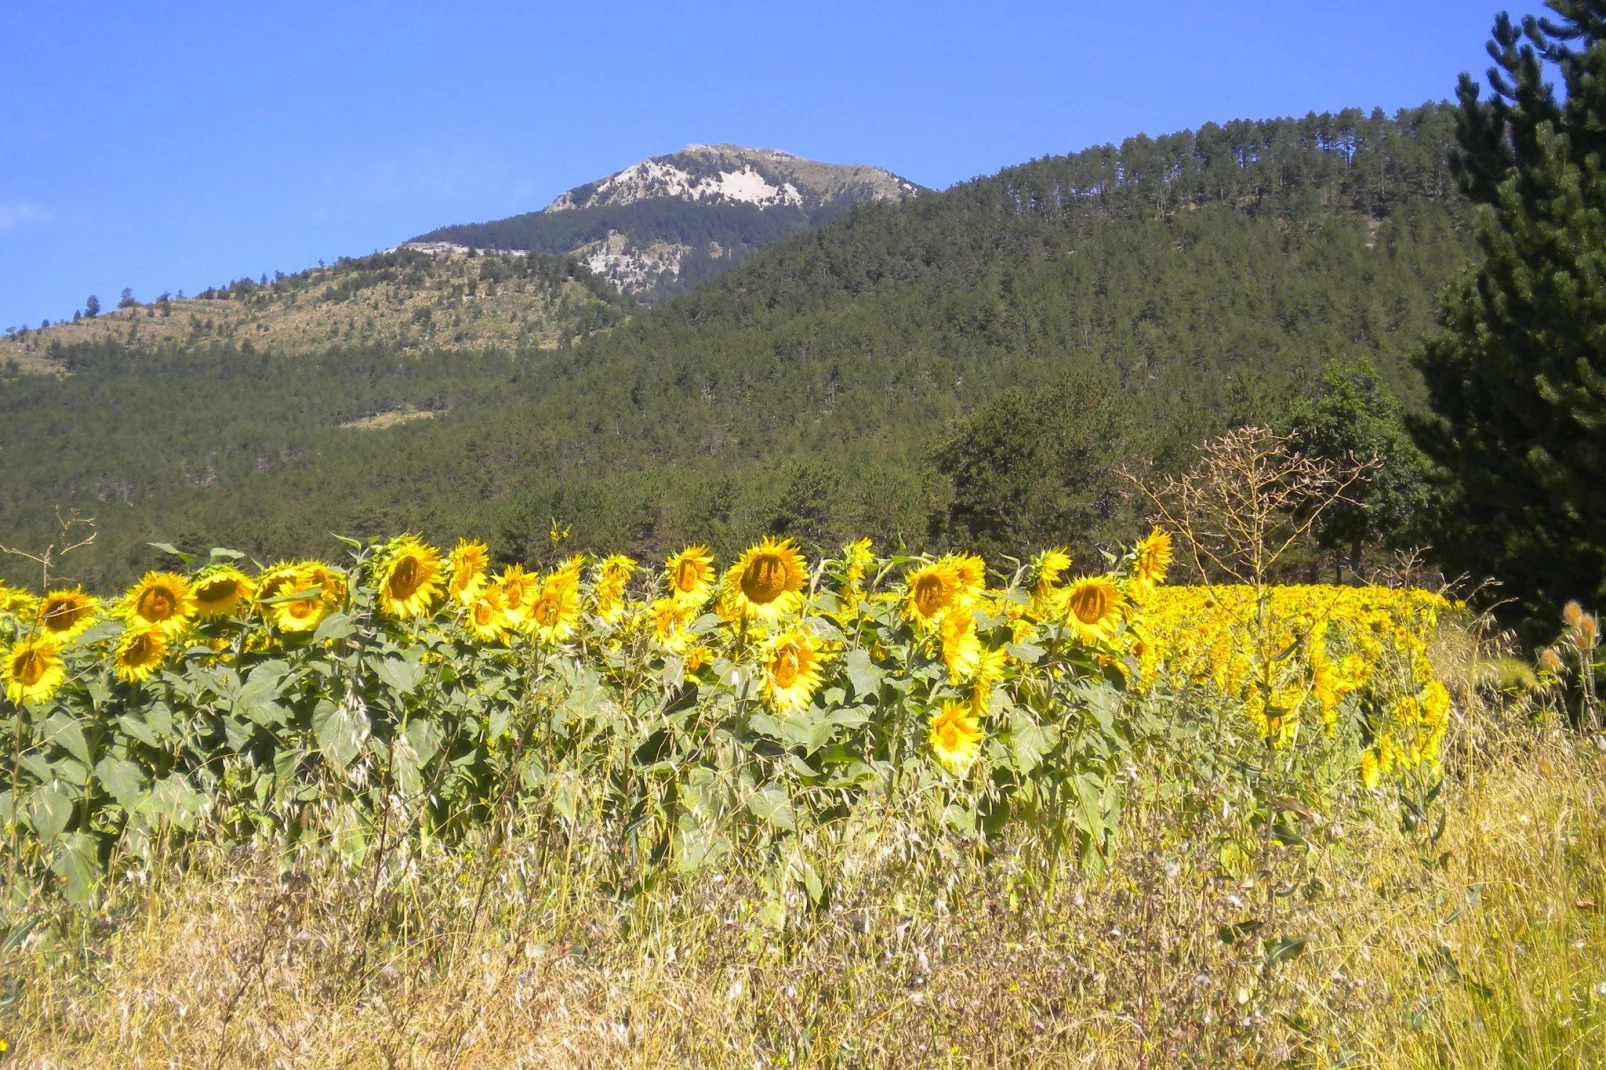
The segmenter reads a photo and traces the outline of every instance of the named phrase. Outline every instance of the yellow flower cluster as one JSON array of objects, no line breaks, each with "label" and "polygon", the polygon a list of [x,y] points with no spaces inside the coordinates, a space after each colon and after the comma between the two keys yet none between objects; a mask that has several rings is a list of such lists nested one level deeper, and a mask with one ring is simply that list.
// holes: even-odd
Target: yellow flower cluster
[{"label": "yellow flower cluster", "polygon": [[1442,614],[1456,606],[1441,596],[1417,589],[1290,584],[1257,590],[1244,585],[1158,588],[1145,599],[1132,631],[1139,689],[1207,687],[1240,704],[1260,735],[1280,747],[1292,746],[1305,722],[1318,723],[1329,736],[1336,730],[1345,698],[1352,696],[1366,718],[1370,743],[1360,770],[1369,787],[1389,772],[1436,766],[1450,711],[1450,696],[1426,654]]},{"label": "yellow flower cluster", "polygon": [[486,544],[460,540],[449,554],[410,535],[374,547],[351,572],[320,561],[278,563],[252,575],[224,562],[189,575],[152,571],[116,600],[103,602],[77,588],[36,596],[0,586],[0,623],[12,637],[0,660],[6,696],[18,705],[47,702],[66,681],[104,665],[123,684],[140,685],[182,653],[217,660],[309,645],[336,613],[384,621],[400,635],[438,634],[493,650],[533,644],[597,666],[626,650],[645,650],[661,664],[676,658],[686,674],[710,673],[716,661],[750,668],[758,699],[783,718],[813,707],[847,647],[890,671],[932,665],[939,686],[923,728],[931,755],[954,775],[963,775],[983,753],[994,690],[1006,681],[1045,671],[1030,651],[1076,649],[1088,671],[1125,673],[1132,687],[1148,693],[1207,687],[1240,705],[1264,739],[1291,746],[1306,719],[1333,730],[1347,695],[1365,696],[1370,748],[1362,771],[1369,784],[1388,772],[1435,762],[1451,703],[1425,654],[1445,599],[1419,591],[1331,587],[1203,587],[1163,587],[1172,556],[1170,537],[1156,528],[1110,572],[1070,576],[1071,558],[1062,548],[1041,552],[1002,585],[989,586],[987,564],[972,554],[889,560],[877,557],[866,539],[847,546],[839,558],[812,566],[792,540],[765,539],[721,572],[707,546],[687,546],[651,576],[629,557],[572,557],[542,575],[513,564],[493,572]]}]

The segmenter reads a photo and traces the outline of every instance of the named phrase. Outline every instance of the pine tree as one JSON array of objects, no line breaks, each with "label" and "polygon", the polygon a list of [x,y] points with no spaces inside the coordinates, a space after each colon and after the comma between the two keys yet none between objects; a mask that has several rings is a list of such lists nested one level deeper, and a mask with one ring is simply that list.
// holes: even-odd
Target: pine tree
[{"label": "pine tree", "polygon": [[[1484,261],[1446,300],[1442,318],[1449,334],[1426,345],[1418,361],[1428,387],[1434,418],[1414,422],[1413,432],[1424,451],[1444,468],[1451,490],[1438,543],[1450,568],[1499,579],[1509,620],[1553,620],[1555,608],[1570,597],[1601,602],[1606,590],[1606,288],[1606,1],[1550,0],[1557,19],[1525,17],[1520,30],[1502,13],[1493,30],[1490,98],[1465,73],[1460,80],[1457,143],[1450,162],[1462,189],[1475,205],[1474,230]],[[1562,100],[1544,79],[1549,71],[1558,71],[1566,91]]]},{"label": "pine tree", "polygon": [[814,553],[826,553],[836,549],[834,543],[844,540],[846,534],[833,530],[833,504],[841,489],[840,481],[831,469],[801,460],[791,465],[781,474],[784,488],[768,526],[768,533],[773,536],[795,538],[808,550]]},{"label": "pine tree", "polygon": [[1344,565],[1358,575],[1368,548],[1404,549],[1415,540],[1417,523],[1430,502],[1426,462],[1405,432],[1400,404],[1368,361],[1364,360],[1329,364],[1315,393],[1291,412],[1288,430],[1299,453],[1340,466],[1356,462],[1373,466],[1344,496],[1324,510],[1315,527],[1316,545],[1331,553],[1341,581]]}]

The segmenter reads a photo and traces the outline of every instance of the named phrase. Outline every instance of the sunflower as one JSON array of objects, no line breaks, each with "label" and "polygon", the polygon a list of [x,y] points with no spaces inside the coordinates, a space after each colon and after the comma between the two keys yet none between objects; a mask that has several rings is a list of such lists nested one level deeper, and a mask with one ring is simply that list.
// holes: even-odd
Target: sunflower
[{"label": "sunflower", "polygon": [[948,700],[930,724],[928,742],[936,759],[952,774],[962,777],[979,755],[982,733],[978,719],[968,703]]},{"label": "sunflower", "polygon": [[697,672],[713,663],[713,652],[706,646],[696,646],[687,651],[684,656],[684,671],[689,672]]},{"label": "sunflower", "polygon": [[571,582],[578,585],[580,578],[583,574],[587,558],[584,554],[576,554],[571,556],[554,569],[552,575],[562,575],[568,577]]},{"label": "sunflower", "polygon": [[978,666],[975,672],[972,701],[973,712],[980,717],[987,712],[993,687],[1002,680],[1009,663],[1009,654],[1005,648],[1000,647],[982,654],[978,661]]},{"label": "sunflower", "polygon": [[962,592],[960,577],[952,560],[946,558],[918,568],[908,575],[904,614],[907,619],[928,629],[939,624],[948,611],[960,601]]},{"label": "sunflower", "polygon": [[689,630],[697,615],[698,606],[693,603],[678,600],[674,598],[665,598],[652,602],[653,638],[666,652],[678,654],[685,652],[694,638]]},{"label": "sunflower", "polygon": [[1131,576],[1135,585],[1143,590],[1151,589],[1163,583],[1174,557],[1171,535],[1160,527],[1154,527],[1148,535],[1138,543],[1134,551]]},{"label": "sunflower", "polygon": [[666,559],[666,571],[671,598],[700,607],[706,601],[713,588],[715,576],[713,565],[714,559],[706,545],[693,545]]},{"label": "sunflower", "polygon": [[560,569],[547,577],[529,604],[527,615],[522,623],[523,628],[542,642],[551,643],[560,642],[571,635],[580,614],[580,601],[577,576],[572,570]]},{"label": "sunflower", "polygon": [[114,673],[127,683],[139,683],[148,679],[165,658],[169,648],[169,634],[159,627],[147,626],[138,628],[131,628],[123,634],[116,647],[113,662]]},{"label": "sunflower", "polygon": [[489,561],[488,548],[484,542],[477,540],[471,542],[460,538],[448,561],[447,568],[449,576],[447,592],[450,597],[465,606],[472,606],[488,581],[486,572]]},{"label": "sunflower", "polygon": [[1087,644],[1097,644],[1112,636],[1121,618],[1123,598],[1118,586],[1107,576],[1084,576],[1073,582],[1063,593],[1064,620],[1078,640]]},{"label": "sunflower", "polygon": [[864,582],[868,568],[876,561],[870,538],[864,538],[843,547],[843,568],[839,574],[841,581],[836,593],[837,605],[836,615],[844,621],[854,615],[864,598]]},{"label": "sunflower", "polygon": [[504,589],[499,585],[493,585],[482,591],[467,608],[465,624],[475,639],[483,642],[498,643],[505,642],[513,623],[506,613],[504,605]]},{"label": "sunflower", "polygon": [[70,590],[61,590],[48,593],[34,610],[35,619],[40,629],[48,637],[59,643],[70,643],[94,624],[95,613],[99,604],[98,600],[86,594],[80,586]]},{"label": "sunflower", "polygon": [[16,705],[48,701],[65,679],[65,672],[58,644],[54,639],[44,636],[34,636],[15,645],[4,655],[3,672],[6,696]]},{"label": "sunflower", "polygon": [[399,619],[410,619],[425,615],[441,590],[442,564],[439,550],[410,535],[405,535],[392,540],[381,551],[376,562],[376,573],[379,605],[382,612]]},{"label": "sunflower", "polygon": [[772,622],[797,610],[802,604],[801,590],[807,578],[807,565],[795,542],[789,538],[780,542],[768,537],[758,546],[749,548],[724,576],[721,611],[728,619],[745,619],[756,618]]},{"label": "sunflower", "polygon": [[272,620],[273,608],[266,603],[295,589],[300,577],[300,565],[281,562],[270,567],[259,574],[256,584],[255,597],[258,610],[265,619]]},{"label": "sunflower", "polygon": [[595,569],[593,596],[594,613],[603,623],[614,624],[623,616],[627,608],[624,598],[626,587],[636,568],[636,562],[626,555],[613,555],[601,562]]},{"label": "sunflower", "polygon": [[955,612],[946,615],[939,625],[942,653],[950,682],[956,684],[970,678],[979,668],[982,657],[982,647],[976,632],[973,612]]},{"label": "sunflower", "polygon": [[529,603],[533,600],[538,588],[538,578],[533,574],[526,572],[522,565],[515,564],[506,568],[490,588],[498,593],[502,611],[508,618],[510,626],[516,627],[521,625],[527,615]]},{"label": "sunflower", "polygon": [[851,586],[857,586],[863,582],[867,568],[875,561],[872,540],[868,538],[863,538],[843,548],[846,566],[843,579]]},{"label": "sunflower", "polygon": [[812,634],[801,628],[794,628],[771,639],[765,646],[763,656],[764,675],[763,694],[776,711],[783,714],[799,711],[808,707],[821,683],[821,655]]},{"label": "sunflower", "polygon": [[185,631],[195,611],[194,599],[185,580],[177,574],[149,572],[125,595],[123,610],[133,628],[152,626],[161,628],[169,634],[175,635]]},{"label": "sunflower", "polygon": [[1364,789],[1373,790],[1377,788],[1381,779],[1382,771],[1379,756],[1374,750],[1367,750],[1362,755],[1360,767],[1360,773]]},{"label": "sunflower", "polygon": [[1032,589],[1034,598],[1039,605],[1046,604],[1057,589],[1062,575],[1072,565],[1072,558],[1064,547],[1057,547],[1038,554],[1031,562],[1029,576],[1033,585]]},{"label": "sunflower", "polygon": [[8,587],[0,580],[0,615],[10,615],[18,617],[30,616],[38,603],[38,598],[26,590]]},{"label": "sunflower", "polygon": [[982,558],[973,554],[955,555],[950,559],[953,563],[964,598],[980,594],[985,589],[986,575],[986,565]]},{"label": "sunflower", "polygon": [[254,597],[253,585],[243,572],[231,565],[222,564],[206,568],[194,578],[191,588],[198,619],[207,620],[239,616]]},{"label": "sunflower", "polygon": [[343,608],[350,593],[348,581],[345,571],[315,560],[301,562],[298,568],[298,582],[308,588],[318,588],[323,605],[331,611]]},{"label": "sunflower", "polygon": [[322,588],[303,572],[296,577],[296,581],[278,596],[286,600],[276,602],[270,606],[272,623],[282,631],[289,633],[301,633],[315,631],[329,613],[330,607],[322,595]]}]

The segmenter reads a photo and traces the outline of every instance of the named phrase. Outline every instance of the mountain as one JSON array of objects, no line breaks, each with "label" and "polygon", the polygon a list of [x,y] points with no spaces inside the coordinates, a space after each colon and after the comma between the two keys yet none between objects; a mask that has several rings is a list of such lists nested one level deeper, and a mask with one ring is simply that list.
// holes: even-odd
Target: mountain
[{"label": "mountain", "polygon": [[47,373],[64,369],[51,355],[89,343],[115,342],[145,348],[171,346],[195,349],[218,343],[285,354],[318,352],[339,345],[378,346],[405,353],[426,349],[462,349],[492,346],[553,348],[565,340],[621,323],[635,305],[571,258],[516,253],[486,254],[463,248],[440,245],[341,259],[334,264],[276,278],[240,279],[189,298],[164,296],[148,304],[133,303],[99,315],[22,332],[0,339],[0,371]]},{"label": "mountain", "polygon": [[[1134,532],[1140,512],[1113,467],[1175,469],[1199,439],[1242,421],[1278,423],[1330,362],[1366,358],[1408,405],[1420,403],[1421,384],[1408,359],[1438,319],[1437,292],[1470,262],[1470,215],[1446,168],[1455,114],[1437,103],[1391,116],[1357,111],[1218,125],[1035,160],[938,193],[862,205],[839,220],[780,240],[692,294],[545,350],[533,345],[458,349],[339,345],[299,355],[245,354],[237,341],[142,348],[105,338],[62,348],[72,376],[0,378],[0,543],[43,547],[59,506],[98,518],[102,535],[70,565],[86,583],[119,582],[160,560],[146,542],[232,546],[263,558],[340,551],[330,533],[365,536],[414,530],[440,541],[483,535],[501,559],[542,560],[553,520],[572,531],[568,547],[659,555],[689,541],[709,541],[723,557],[758,534],[794,534],[814,545],[865,534],[892,546],[976,545],[970,529],[955,526],[954,442],[1054,403],[1044,430],[1076,464],[1051,473],[1067,502],[1057,539],[1096,564],[1098,545]],[[27,580],[21,565],[4,564],[0,576]]]},{"label": "mountain", "polygon": [[490,222],[443,227],[414,239],[412,244],[445,243],[466,247],[572,255],[631,297],[649,303],[661,303],[737,266],[759,249],[786,236],[843,217],[856,203],[901,202],[924,189],[879,167],[820,163],[774,149],[692,144],[675,153],[649,158],[604,178],[567,191],[539,211]]}]

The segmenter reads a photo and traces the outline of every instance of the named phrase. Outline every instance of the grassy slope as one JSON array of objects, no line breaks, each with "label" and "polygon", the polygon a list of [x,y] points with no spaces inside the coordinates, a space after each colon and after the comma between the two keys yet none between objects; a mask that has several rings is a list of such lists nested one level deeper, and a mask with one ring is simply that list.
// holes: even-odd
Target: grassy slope
[{"label": "grassy slope", "polygon": [[426,348],[466,349],[489,346],[553,348],[566,331],[573,332],[584,310],[606,313],[630,306],[586,275],[553,258],[438,256],[403,252],[341,261],[331,267],[310,269],[266,284],[214,290],[209,298],[194,297],[110,310],[93,319],[61,323],[0,340],[0,367],[14,358],[25,372],[60,370],[50,359],[52,348],[112,340],[147,347],[175,345],[201,349],[216,341],[282,353],[309,353],[340,345],[383,346],[403,353]]},{"label": "grassy slope", "polygon": [[[1212,845],[1220,824],[1211,784],[1181,795],[1153,790],[1171,773],[1160,759],[1135,776],[1120,851],[1106,874],[1061,865],[1046,884],[1005,847],[988,860],[958,839],[921,840],[897,820],[868,819],[837,846],[840,883],[826,911],[795,910],[780,930],[758,918],[766,896],[736,864],[722,878],[679,881],[632,901],[599,884],[588,858],[610,848],[579,832],[578,850],[523,827],[502,853],[394,859],[390,877],[317,865],[286,871],[267,857],[216,857],[183,874],[167,874],[67,940],[7,947],[0,962],[19,996],[0,1012],[0,1030],[20,1065],[92,1067],[223,1066],[1033,1066],[1592,1067],[1606,1063],[1606,796],[1606,757],[1562,730],[1535,727],[1464,698],[1452,742],[1445,834],[1436,844],[1399,831],[1397,808],[1355,797],[1332,806],[1305,847],[1261,846],[1248,867],[1227,875]],[[1267,942],[1303,938],[1303,954],[1268,966]],[[1227,943],[1221,933],[1250,920],[1261,926]]]}]

